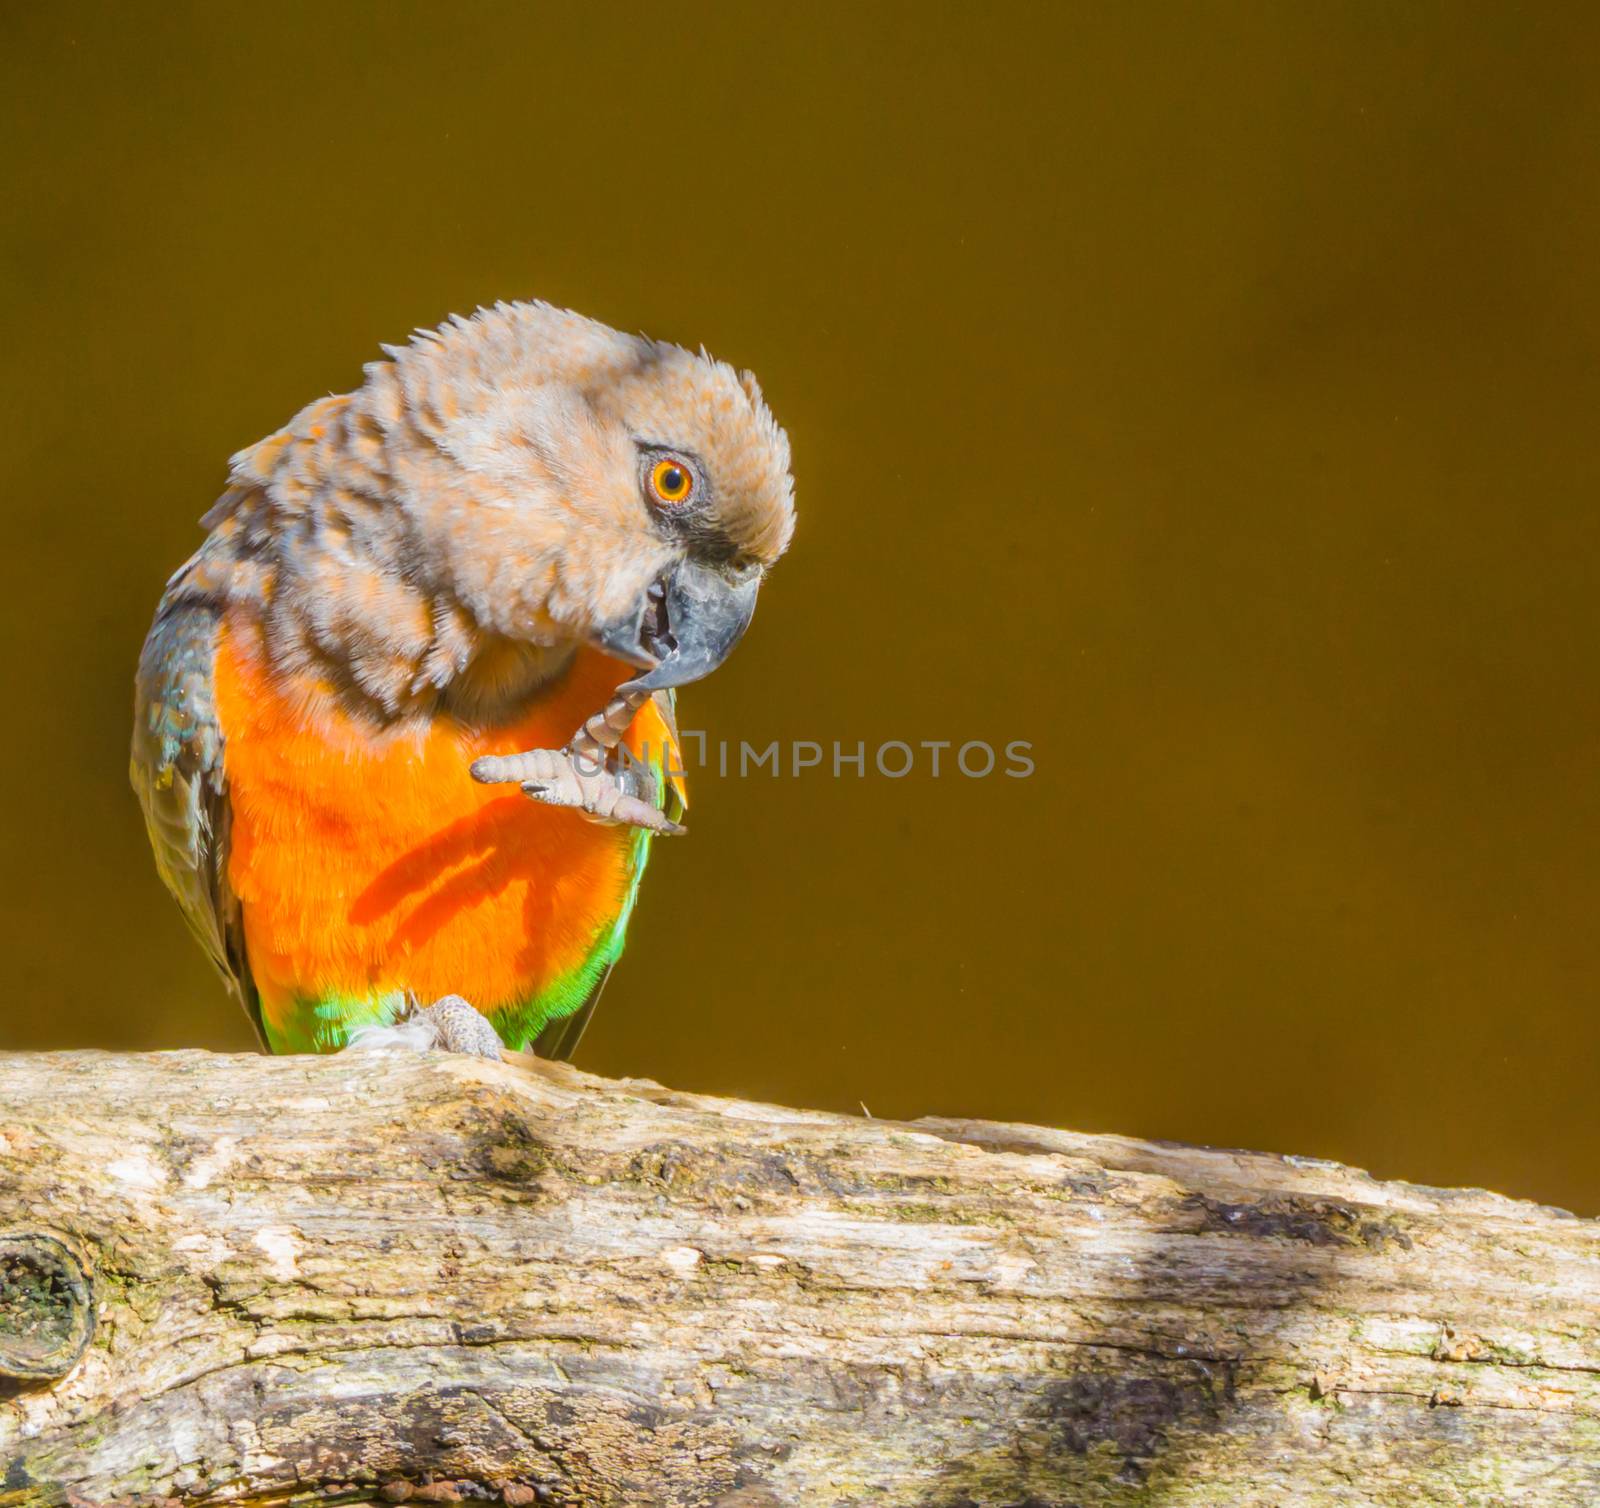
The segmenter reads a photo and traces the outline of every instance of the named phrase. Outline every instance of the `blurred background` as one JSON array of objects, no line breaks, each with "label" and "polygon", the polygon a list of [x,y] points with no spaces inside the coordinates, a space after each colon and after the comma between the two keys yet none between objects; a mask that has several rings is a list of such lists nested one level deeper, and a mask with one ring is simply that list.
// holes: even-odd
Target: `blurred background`
[{"label": "blurred background", "polygon": [[657,847],[628,950],[578,1057],[590,1070],[878,1115],[967,1114],[1332,1157],[1423,1182],[1476,1184],[1600,1213],[1600,861],[1600,428],[1600,97],[1593,88],[1600,10],[1491,4],[563,5],[8,5],[0,10],[0,413],[10,732],[4,743],[1,1048],[251,1046],[156,876],[125,770],[133,665],[165,577],[193,548],[230,456],[321,394],[351,388],[381,343],[494,299],[537,296],[754,366],[793,439],[801,528],[737,657],[683,700],[683,722],[717,739],[1032,741],[1032,778],[883,777],[695,778],[692,837]]}]

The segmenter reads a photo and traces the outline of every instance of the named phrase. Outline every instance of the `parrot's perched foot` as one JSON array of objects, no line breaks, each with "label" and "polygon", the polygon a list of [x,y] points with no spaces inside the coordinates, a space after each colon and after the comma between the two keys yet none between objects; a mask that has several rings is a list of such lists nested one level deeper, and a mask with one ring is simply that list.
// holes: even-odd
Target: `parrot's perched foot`
[{"label": "parrot's perched foot", "polygon": [[504,1043],[489,1020],[463,998],[454,995],[444,997],[431,1006],[415,1010],[401,1022],[390,1026],[365,1026],[350,1032],[346,1048],[401,1048],[417,1051],[439,1050],[500,1060],[505,1049]]},{"label": "parrot's perched foot", "polygon": [[687,830],[641,794],[643,787],[638,771],[624,764],[601,763],[586,752],[570,748],[565,750],[537,749],[514,755],[481,757],[471,764],[471,776],[481,783],[515,783],[531,798],[551,805],[576,809],[592,820],[606,824],[639,827],[660,835],[679,836]]}]

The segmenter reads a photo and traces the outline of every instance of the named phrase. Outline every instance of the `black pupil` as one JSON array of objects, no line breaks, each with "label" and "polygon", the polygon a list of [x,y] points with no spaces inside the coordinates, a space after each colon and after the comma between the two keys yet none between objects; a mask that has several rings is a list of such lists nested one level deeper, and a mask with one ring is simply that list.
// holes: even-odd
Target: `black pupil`
[{"label": "black pupil", "polygon": [[684,473],[676,467],[669,467],[662,473],[662,483],[663,491],[669,494],[675,494],[684,489],[685,485]]}]

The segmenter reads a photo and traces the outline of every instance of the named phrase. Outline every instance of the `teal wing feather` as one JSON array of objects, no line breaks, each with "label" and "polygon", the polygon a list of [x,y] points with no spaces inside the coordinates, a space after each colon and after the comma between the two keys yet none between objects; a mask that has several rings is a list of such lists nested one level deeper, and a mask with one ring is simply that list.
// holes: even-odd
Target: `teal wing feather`
[{"label": "teal wing feather", "polygon": [[219,620],[217,604],[183,591],[181,571],[162,603],[144,647],[137,674],[130,777],[141,804],[159,872],[214,966],[245,1008],[260,1040],[266,1045],[260,1011],[245,955],[241,909],[227,881],[229,811],[223,756],[224,739],[213,701],[213,665]]}]

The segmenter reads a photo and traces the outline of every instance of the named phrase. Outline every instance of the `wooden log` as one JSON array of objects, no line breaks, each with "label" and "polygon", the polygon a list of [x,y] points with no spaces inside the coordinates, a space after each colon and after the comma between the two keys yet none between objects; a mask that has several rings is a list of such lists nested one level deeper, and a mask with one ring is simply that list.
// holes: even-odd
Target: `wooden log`
[{"label": "wooden log", "polygon": [[275,1059],[185,1052],[139,1056],[80,1053],[0,1058],[0,1504],[426,1502],[915,1508],[1285,1505],[1588,1505],[1600,1503],[1600,1225],[1491,1194],[1386,1183],[1329,1163],[948,1119],[897,1123],[694,1096],[573,1071],[390,1051]]}]

